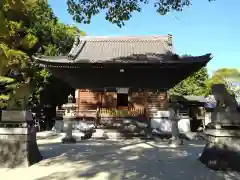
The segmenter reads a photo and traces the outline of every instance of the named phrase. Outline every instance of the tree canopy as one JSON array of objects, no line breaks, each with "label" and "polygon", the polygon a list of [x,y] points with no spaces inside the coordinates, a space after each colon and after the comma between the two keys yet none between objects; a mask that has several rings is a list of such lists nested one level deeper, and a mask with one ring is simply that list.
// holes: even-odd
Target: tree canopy
[{"label": "tree canopy", "polygon": [[[0,21],[1,25],[0,34],[0,84],[1,88],[0,103],[1,108],[6,106],[6,102],[9,102],[9,98],[17,95],[16,93],[21,94],[20,90],[27,81],[31,84],[29,92],[31,95],[31,103],[39,99],[40,93],[45,86],[50,75],[46,70],[38,67],[31,58],[33,54],[38,53],[46,55],[56,55],[67,54],[71,48],[74,38],[75,33],[80,33],[84,35],[85,33],[77,28],[72,26],[69,26],[59,22],[46,0],[2,0],[0,6]],[[26,95],[26,88],[22,88]],[[20,75],[22,78],[18,78]],[[50,83],[52,83],[51,79]]]},{"label": "tree canopy", "polygon": [[[225,84],[228,89],[230,93],[237,93],[239,94],[239,88],[233,87],[233,85],[232,84],[227,82],[227,78],[232,78],[240,84],[240,72],[238,69],[232,68],[223,68],[219,69],[210,77],[208,76],[207,69],[203,68],[179,83],[173,88],[170,90],[170,94],[183,96],[188,95],[205,96],[211,94],[211,87],[215,84]],[[234,92],[236,89],[238,92]]]},{"label": "tree canopy", "polygon": [[207,86],[208,76],[207,70],[206,68],[202,68],[197,72],[187,78],[179,83],[173,88],[170,90],[170,94],[175,95],[182,96],[191,95],[202,96],[207,95],[209,91]]},{"label": "tree canopy", "polygon": [[212,85],[215,84],[224,84],[229,88],[227,89],[231,92],[230,93],[235,93],[230,91],[232,90],[228,89],[231,88],[228,83],[226,81],[227,78],[235,78],[236,80],[238,79],[240,83],[240,71],[238,69],[232,68],[224,68],[220,69],[213,73],[212,77],[207,81],[207,85],[209,93],[210,93]]},{"label": "tree canopy", "polygon": [[228,77],[240,76],[238,75],[240,75],[240,71],[236,70],[238,69],[232,68],[222,68],[214,72],[211,78],[210,77],[210,82],[208,82],[214,84],[221,83],[225,83],[225,79]]},{"label": "tree canopy", "polygon": [[[152,4],[158,14],[162,15],[166,15],[169,11],[182,11],[186,7],[192,5],[192,0],[157,0],[153,1],[147,0],[67,0],[68,11],[72,16],[74,20],[80,23],[90,23],[93,16],[100,13],[102,11],[106,12],[105,19],[120,27],[122,27],[125,23],[127,21],[131,18],[134,12],[141,12],[143,5]],[[207,0],[210,1],[215,1],[213,0]]]}]

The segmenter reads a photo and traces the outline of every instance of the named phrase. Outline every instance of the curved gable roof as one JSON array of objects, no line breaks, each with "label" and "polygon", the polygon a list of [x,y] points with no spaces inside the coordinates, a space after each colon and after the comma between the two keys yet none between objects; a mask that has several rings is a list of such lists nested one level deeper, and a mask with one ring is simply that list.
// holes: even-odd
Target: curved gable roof
[{"label": "curved gable roof", "polygon": [[117,36],[87,36],[79,37],[81,36],[76,37],[73,47],[68,55],[76,62],[87,61],[95,62],[114,61],[141,58],[158,59],[162,57],[166,58],[166,55],[172,55],[172,45],[171,34],[166,36],[125,36],[121,37]]}]

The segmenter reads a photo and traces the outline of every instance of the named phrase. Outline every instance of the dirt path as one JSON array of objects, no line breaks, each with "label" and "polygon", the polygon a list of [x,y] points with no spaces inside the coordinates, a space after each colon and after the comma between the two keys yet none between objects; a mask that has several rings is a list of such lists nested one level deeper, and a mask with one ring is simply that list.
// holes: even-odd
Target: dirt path
[{"label": "dirt path", "polygon": [[85,141],[72,145],[66,145],[60,144],[60,139],[55,139],[53,140],[39,140],[38,142],[40,151],[46,159],[37,164],[25,169],[4,170],[0,170],[1,176],[1,180],[19,179],[30,180],[114,180],[196,180],[240,180],[240,175],[235,173],[230,173],[226,174],[209,170],[197,160],[198,157],[201,152],[204,145],[204,141],[190,141],[180,148],[173,149],[168,147],[166,142],[157,142],[136,140],[114,141]]}]

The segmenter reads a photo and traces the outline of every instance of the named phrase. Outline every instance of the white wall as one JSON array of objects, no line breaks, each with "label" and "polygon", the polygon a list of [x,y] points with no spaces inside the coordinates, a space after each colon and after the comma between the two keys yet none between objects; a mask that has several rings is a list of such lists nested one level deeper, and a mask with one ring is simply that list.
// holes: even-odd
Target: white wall
[{"label": "white wall", "polygon": [[[164,133],[171,133],[172,129],[172,124],[170,119],[170,112],[168,111],[158,111],[155,115],[151,120],[151,125],[152,129],[158,129],[157,131]],[[192,131],[191,130],[190,127],[190,119],[188,118],[181,118],[178,123],[179,131],[183,133]]]}]

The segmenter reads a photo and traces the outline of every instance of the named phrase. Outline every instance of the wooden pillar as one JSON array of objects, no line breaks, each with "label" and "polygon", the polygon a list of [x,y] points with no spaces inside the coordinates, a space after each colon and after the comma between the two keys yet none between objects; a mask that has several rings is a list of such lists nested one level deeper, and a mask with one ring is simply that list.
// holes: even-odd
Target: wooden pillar
[{"label": "wooden pillar", "polygon": [[148,102],[148,98],[149,94],[147,90],[144,90],[145,101],[144,102],[145,116],[148,124],[146,138],[147,138],[151,139],[152,137],[151,121],[151,119],[149,115]]},{"label": "wooden pillar", "polygon": [[148,94],[147,90],[144,90],[144,98],[145,96],[144,105],[144,114],[147,121],[151,120],[149,118],[148,100]]},{"label": "wooden pillar", "polygon": [[98,100],[97,105],[96,113],[95,126],[96,128],[100,123],[100,117],[101,119],[100,114],[101,110],[103,106],[103,100],[104,92],[99,92]]},{"label": "wooden pillar", "polygon": [[79,108],[80,102],[80,91],[81,90],[77,89],[75,91],[75,98],[76,102],[75,102],[77,106],[76,111],[77,116],[79,116],[79,110],[80,106]]}]

